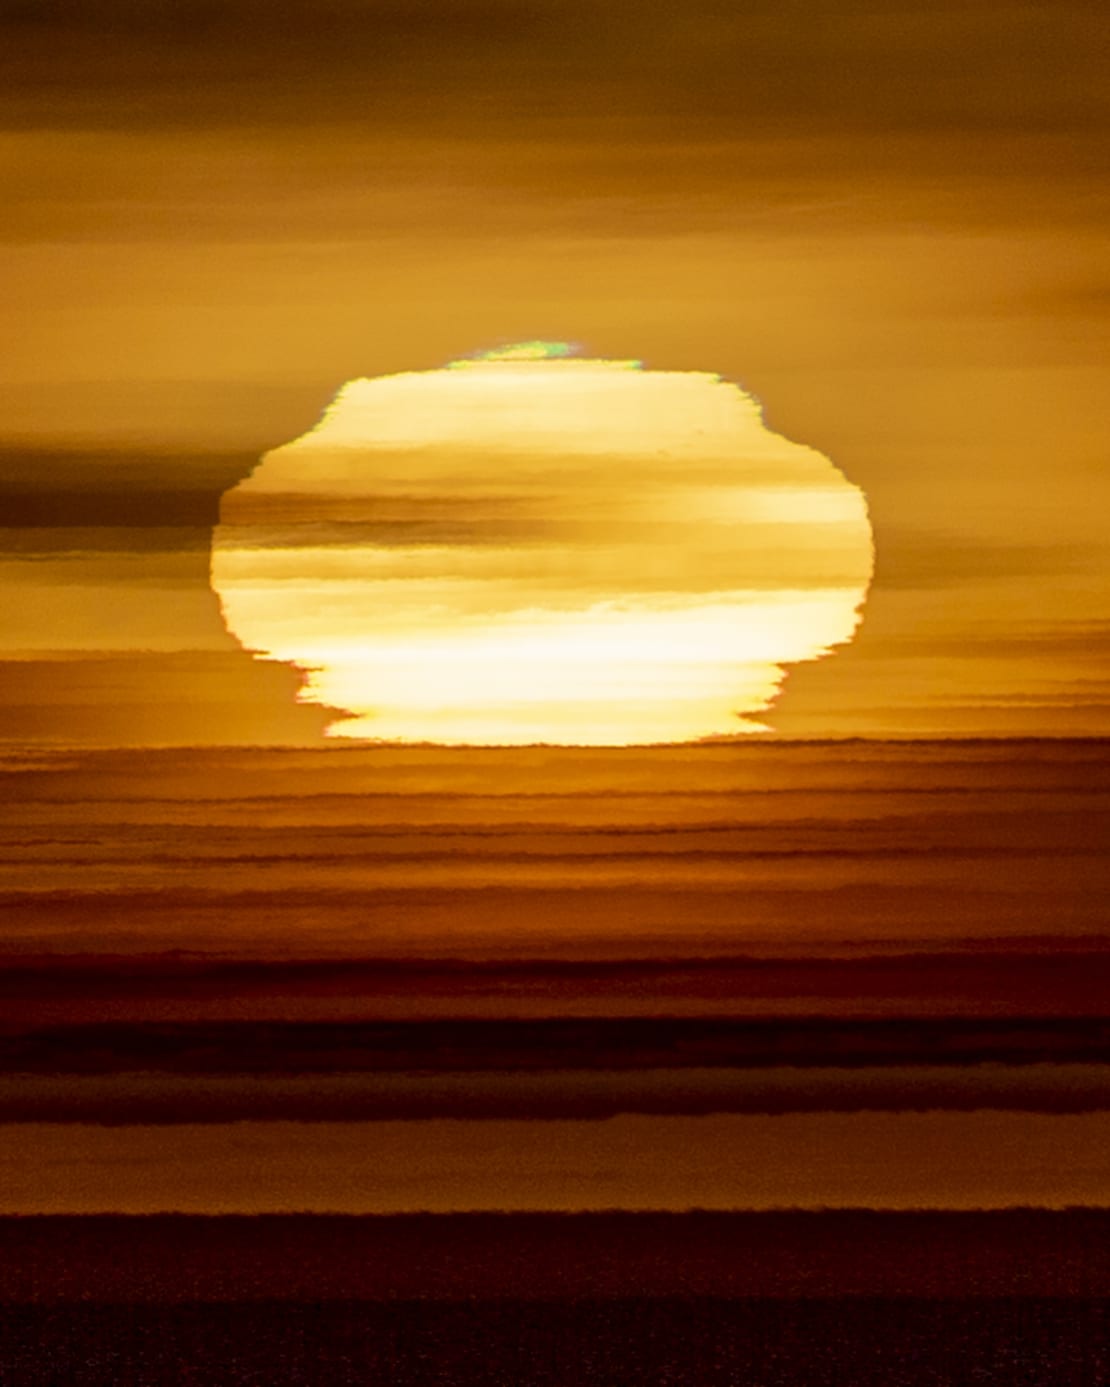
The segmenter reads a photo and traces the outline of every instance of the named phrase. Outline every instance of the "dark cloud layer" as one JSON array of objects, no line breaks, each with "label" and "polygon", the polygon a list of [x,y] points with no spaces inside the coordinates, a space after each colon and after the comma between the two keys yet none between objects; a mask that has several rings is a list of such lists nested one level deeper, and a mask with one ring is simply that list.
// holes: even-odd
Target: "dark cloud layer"
[{"label": "dark cloud layer", "polygon": [[0,447],[0,525],[4,530],[113,527],[118,529],[211,527],[217,522],[220,493],[250,472],[258,458],[248,454],[190,454],[86,448],[56,449]]},{"label": "dark cloud layer", "polygon": [[[481,1017],[790,1016],[915,1015],[921,1017],[1098,1017],[1110,988],[1110,950],[1091,944],[995,939],[949,951],[939,948],[888,954],[853,950],[849,956],[736,957],[588,960],[558,958],[518,960],[311,958],[277,961],[182,953],[155,955],[9,955],[0,962],[0,995],[12,1038],[20,1031],[65,1027],[87,1059],[92,1038],[80,1027],[110,1021],[115,1037],[142,1023],[203,1023],[200,1029],[228,1019],[265,1023],[265,1035],[280,1033],[283,1022],[298,1021]],[[234,1063],[245,1062],[237,1045]]]},{"label": "dark cloud layer", "polygon": [[764,1069],[788,1066],[842,1069],[948,1064],[1110,1064],[1110,1022],[1100,1017],[935,1018],[844,1020],[810,1016],[792,1019],[679,1018],[666,1017],[512,1020],[426,1020],[422,1022],[160,1024],[141,1025],[106,1022],[95,1026],[51,1027],[15,1035],[0,1035],[0,1063],[5,1071],[89,1075],[141,1069],[177,1075],[268,1074],[551,1072],[592,1067],[616,1072],[652,1069]]},{"label": "dark cloud layer", "polygon": [[508,1065],[496,1071],[290,1073],[259,1075],[252,1073],[202,1074],[152,1073],[148,1065],[108,1074],[12,1074],[0,1076],[0,1122],[62,1122],[112,1126],[274,1121],[346,1123],[371,1121],[488,1120],[598,1121],[630,1114],[689,1117],[730,1114],[1017,1111],[1050,1114],[1098,1113],[1108,1108],[1109,1065],[1039,1063],[966,1065],[945,1063],[906,1067],[807,1068],[797,1065],[768,1069],[665,1067],[612,1070],[602,1062],[584,1068],[521,1070]]},{"label": "dark cloud layer", "polygon": [[310,3],[306,1],[158,4],[114,0],[92,7],[76,3],[8,4],[2,77],[9,125],[128,128],[293,125],[351,122],[398,129],[523,126],[534,132],[595,122],[735,136],[805,129],[1086,131],[1108,109],[1098,41],[1105,21],[1096,4],[941,3],[915,9],[890,0],[847,7],[820,0],[789,4],[723,4],[705,0],[692,5],[560,2]]}]

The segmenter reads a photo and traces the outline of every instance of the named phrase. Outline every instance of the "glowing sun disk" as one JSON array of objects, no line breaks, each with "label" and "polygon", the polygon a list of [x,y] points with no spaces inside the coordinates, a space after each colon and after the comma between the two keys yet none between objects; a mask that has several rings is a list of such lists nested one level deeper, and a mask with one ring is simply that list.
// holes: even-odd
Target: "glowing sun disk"
[{"label": "glowing sun disk", "polygon": [[337,709],[331,736],[444,742],[617,744],[687,740],[760,728],[790,663],[819,658],[852,637],[873,564],[864,496],[821,454],[769,432],[754,401],[737,387],[708,374],[644,371],[635,363],[568,359],[557,344],[527,343],[429,372],[349,382],[310,433],[274,451],[226,497],[213,548],[212,575],[229,629],[259,657],[292,662],[306,673],[300,698]]}]

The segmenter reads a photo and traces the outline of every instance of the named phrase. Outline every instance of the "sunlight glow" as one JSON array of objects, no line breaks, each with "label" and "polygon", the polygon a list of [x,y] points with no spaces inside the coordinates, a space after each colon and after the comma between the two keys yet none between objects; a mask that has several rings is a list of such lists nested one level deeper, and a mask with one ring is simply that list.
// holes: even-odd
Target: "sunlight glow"
[{"label": "sunlight glow", "polygon": [[761,730],[790,663],[820,658],[852,638],[872,570],[872,538],[863,495],[821,454],[769,432],[752,397],[713,374],[643,370],[638,363],[570,358],[564,343],[526,342],[437,370],[347,383],[310,433],[266,455],[253,473],[225,496],[212,553],[212,578],[230,632],[260,658],[292,662],[305,673],[301,700],[335,708],[330,736],[447,743],[606,745],[680,741]]}]

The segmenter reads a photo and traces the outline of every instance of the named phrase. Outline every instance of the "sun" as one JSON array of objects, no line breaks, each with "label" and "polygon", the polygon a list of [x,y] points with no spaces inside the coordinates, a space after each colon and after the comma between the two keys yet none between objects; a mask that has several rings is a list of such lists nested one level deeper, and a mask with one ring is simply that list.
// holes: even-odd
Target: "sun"
[{"label": "sun", "polygon": [[304,671],[300,699],[337,710],[329,736],[461,744],[620,745],[684,741],[763,730],[789,664],[821,658],[853,637],[872,573],[873,545],[865,498],[822,453],[769,431],[756,401],[738,386],[710,373],[646,370],[638,362],[581,358],[566,344],[537,341],[504,347],[436,369],[347,382],[311,432],[265,455],[253,473],[224,496],[212,550],[212,582],[231,633],[258,658],[288,662]]}]

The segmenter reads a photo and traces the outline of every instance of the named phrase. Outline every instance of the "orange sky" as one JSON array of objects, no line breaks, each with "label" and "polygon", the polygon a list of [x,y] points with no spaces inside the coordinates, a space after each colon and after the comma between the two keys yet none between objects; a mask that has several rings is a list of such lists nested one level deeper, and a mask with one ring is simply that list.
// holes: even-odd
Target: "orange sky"
[{"label": "orange sky", "polygon": [[223,628],[207,582],[207,544],[220,493],[248,474],[262,452],[304,433],[345,379],[429,368],[499,342],[541,337],[580,342],[593,357],[642,359],[651,369],[719,372],[757,395],[771,429],[823,451],[869,497],[878,570],[857,641],[834,658],[794,669],[772,724],[790,735],[1110,731],[1110,474],[1105,463],[1107,95],[1097,66],[1099,7],[1085,4],[838,5],[802,0],[784,23],[781,7],[481,0],[414,5],[234,3],[164,7],[109,0],[85,12],[61,3],[24,7],[3,22],[0,164],[13,191],[0,254],[0,500],[2,504],[0,699],[6,738],[78,743],[315,740],[325,719],[292,703],[293,675],[250,662]]}]

